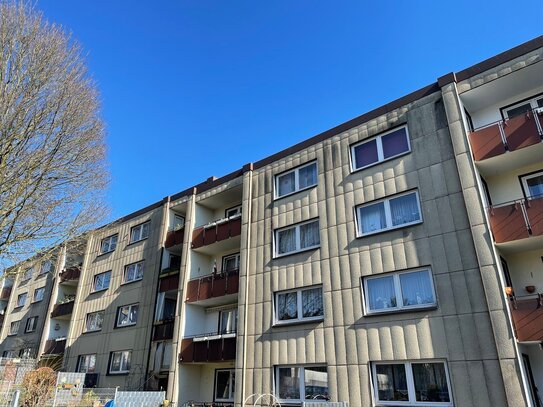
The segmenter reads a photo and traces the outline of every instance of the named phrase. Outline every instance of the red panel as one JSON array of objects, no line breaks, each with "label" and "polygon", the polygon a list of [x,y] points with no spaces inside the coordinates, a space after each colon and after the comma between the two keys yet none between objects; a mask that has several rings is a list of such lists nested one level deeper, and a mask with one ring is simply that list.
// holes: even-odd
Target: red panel
[{"label": "red panel", "polygon": [[217,227],[217,241],[227,240],[230,236],[230,221],[219,224]]},{"label": "red panel", "polygon": [[184,228],[182,228],[177,230],[168,232],[167,235],[165,243],[165,247],[168,248],[177,245],[182,244],[184,235]]},{"label": "red panel", "polygon": [[179,285],[179,274],[174,274],[176,275],[171,275],[161,279],[159,285],[159,292],[165,292],[175,290],[177,290]]},{"label": "red panel", "polygon": [[529,221],[532,233],[532,235],[536,236],[543,235],[543,198],[537,198],[537,199],[526,200],[526,207]]},{"label": "red panel", "polygon": [[520,115],[504,121],[504,132],[505,130],[507,144],[510,151],[514,151],[526,147],[542,142],[538,132],[534,118],[533,113],[529,111],[529,113]]},{"label": "red panel", "polygon": [[189,302],[193,302],[198,300],[199,283],[199,279],[194,279],[196,280],[190,280],[187,285],[186,301]]},{"label": "red panel", "polygon": [[217,231],[215,226],[208,228],[204,228],[204,245],[209,245],[215,243],[217,240]]},{"label": "red panel", "polygon": [[505,148],[500,133],[499,125],[497,124],[472,132],[469,136],[470,142],[475,160],[479,161],[505,153]]},{"label": "red panel", "polygon": [[209,350],[208,361],[218,361],[222,360],[222,340],[220,339],[216,339],[214,340],[210,340],[209,343]]},{"label": "red panel", "polygon": [[3,288],[0,294],[0,299],[9,299],[9,296],[10,298],[12,288],[10,287],[5,287],[7,288]]},{"label": "red panel", "polygon": [[223,349],[223,359],[226,360],[230,360],[235,359],[236,355],[236,337],[232,338],[223,339],[224,343],[223,344],[224,348]]},{"label": "red panel", "polygon": [[212,285],[213,281],[212,276],[207,276],[209,277],[204,277],[200,279],[200,285],[198,297],[199,300],[204,300],[210,298],[211,298],[212,292]]},{"label": "red panel", "polygon": [[543,341],[543,307],[540,301],[536,297],[535,299],[521,300],[512,302],[512,313],[516,334],[519,341]]},{"label": "red panel", "polygon": [[241,233],[241,217],[239,217],[235,219],[230,221],[230,237],[239,236]]},{"label": "red panel", "polygon": [[227,281],[226,294],[233,294],[238,292],[239,290],[239,275],[238,271],[234,272],[233,271],[229,273]]},{"label": "red panel", "polygon": [[194,359],[194,343],[192,339],[183,339],[181,342],[180,357],[179,355],[180,361],[181,362],[192,362]]},{"label": "red panel", "polygon": [[196,228],[193,232],[192,239],[192,247],[194,248],[198,248],[203,246],[204,244],[204,229],[205,228],[201,227],[197,229]]},{"label": "red panel", "polygon": [[489,208],[489,216],[492,232],[496,243],[501,243],[520,239],[529,237],[529,235],[520,204],[516,203],[505,206]]},{"label": "red panel", "polygon": [[200,342],[193,342],[194,346],[194,362],[204,362],[208,360],[208,341],[202,341]]},{"label": "red panel", "polygon": [[217,274],[213,279],[212,297],[217,297],[225,295],[226,291],[227,278],[225,273],[224,275],[221,274]]}]

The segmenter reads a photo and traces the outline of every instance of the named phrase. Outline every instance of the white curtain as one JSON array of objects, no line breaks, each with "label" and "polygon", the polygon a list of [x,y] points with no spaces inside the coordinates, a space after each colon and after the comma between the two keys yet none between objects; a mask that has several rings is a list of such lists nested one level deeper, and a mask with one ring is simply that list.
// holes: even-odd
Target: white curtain
[{"label": "white curtain", "polygon": [[362,229],[362,233],[368,233],[386,228],[386,218],[384,204],[383,202],[359,208],[360,220],[360,225]]},{"label": "white curtain", "polygon": [[280,294],[277,297],[278,304],[277,309],[277,316],[278,320],[288,320],[297,318],[297,292],[290,292],[292,293]]},{"label": "white curtain", "polygon": [[302,189],[317,184],[317,169],[316,163],[312,164],[302,168],[298,171],[299,177],[299,188]]},{"label": "white curtain", "polygon": [[278,254],[288,253],[296,250],[296,232],[294,227],[290,229],[282,230],[277,233],[278,240],[277,245],[278,243]]},{"label": "white curtain", "polygon": [[155,316],[155,321],[157,322],[162,320],[163,319],[163,315],[165,298],[165,293],[162,292],[158,294],[157,298]]},{"label": "white curtain", "polygon": [[302,313],[304,318],[307,317],[323,316],[323,296],[321,287],[316,289],[306,290],[302,291]]},{"label": "white curtain", "polygon": [[221,312],[221,328],[220,333],[222,334],[231,333],[235,333],[237,329],[237,315],[238,317],[237,309],[234,310],[224,311]]},{"label": "white curtain", "polygon": [[412,194],[404,195],[390,200],[390,208],[392,221],[392,225],[396,226],[417,221],[420,220],[420,215],[418,207],[417,199],[417,195],[413,192]]},{"label": "white curtain", "polygon": [[420,304],[427,304],[435,302],[430,279],[430,274],[426,271],[420,271],[418,272],[405,273],[400,275],[401,290],[402,290],[403,305],[406,306]]},{"label": "white curtain", "polygon": [[396,300],[393,277],[389,276],[390,277],[376,278],[367,280],[367,293],[370,310],[377,310],[390,308],[397,306]]},{"label": "white curtain", "polygon": [[319,221],[314,221],[316,222],[307,223],[300,226],[300,246],[302,249],[304,248],[316,246],[320,244],[319,225]]},{"label": "white curtain", "polygon": [[280,176],[277,178],[277,182],[278,196],[282,196],[286,194],[288,194],[294,191],[295,189],[295,172],[290,172],[290,173]]}]

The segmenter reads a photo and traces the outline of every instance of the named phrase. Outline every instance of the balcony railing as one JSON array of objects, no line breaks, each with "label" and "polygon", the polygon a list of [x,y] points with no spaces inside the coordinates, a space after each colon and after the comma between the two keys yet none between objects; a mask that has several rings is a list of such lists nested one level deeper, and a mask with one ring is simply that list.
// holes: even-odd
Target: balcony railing
[{"label": "balcony railing", "polygon": [[173,321],[164,322],[163,324],[157,325],[154,328],[153,337],[153,341],[166,340],[173,339],[174,327],[174,321],[172,320]]},{"label": "balcony railing", "polygon": [[198,228],[193,231],[192,240],[192,248],[197,248],[208,245],[228,239],[232,237],[239,236],[241,233],[241,215],[237,215],[232,217],[219,220]]},{"label": "balcony railing", "polygon": [[47,340],[45,345],[44,354],[49,355],[53,355],[60,354],[64,353],[66,345],[66,339],[60,340],[56,340],[52,339],[54,340]]},{"label": "balcony railing", "polygon": [[469,135],[470,142],[474,158],[477,161],[483,160],[503,154],[507,151],[515,151],[536,144],[540,143],[543,136],[543,114],[540,109],[536,109],[509,119],[497,122],[476,130]]},{"label": "balcony railing", "polygon": [[181,341],[181,351],[179,357],[179,363],[202,362],[217,362],[221,361],[234,360],[236,356],[236,337],[235,333],[222,334],[214,333],[192,338],[186,338]]},{"label": "balcony railing", "polygon": [[66,269],[60,273],[59,278],[59,282],[62,283],[70,281],[74,281],[79,280],[81,272],[81,270],[79,266],[75,266]]},{"label": "balcony railing", "polygon": [[179,286],[179,274],[174,274],[160,279],[159,286],[159,292],[165,292],[170,291],[177,290]]},{"label": "balcony railing", "polygon": [[239,291],[239,270],[231,270],[219,273],[215,273],[199,278],[188,281],[187,287],[186,302],[194,302],[236,293]]},{"label": "balcony railing", "polygon": [[518,341],[524,342],[534,341],[539,342],[543,341],[543,294],[540,293],[532,296],[517,297],[513,297],[510,299],[511,305],[511,312],[515,330]]},{"label": "balcony railing", "polygon": [[0,300],[4,300],[5,301],[9,300],[11,294],[12,288],[13,287],[4,287],[0,292]]},{"label": "balcony railing", "polygon": [[72,314],[74,306],[75,300],[76,299],[72,299],[68,302],[67,302],[55,304],[53,309],[51,313],[52,318],[64,316]]},{"label": "balcony railing", "polygon": [[503,243],[513,241],[530,237],[543,235],[543,195],[535,198],[518,200],[503,204],[489,207],[488,211],[490,224],[495,243]]},{"label": "balcony railing", "polygon": [[184,228],[183,227],[181,228],[172,230],[167,233],[167,235],[165,243],[165,247],[168,248],[178,245],[183,243],[184,232]]}]

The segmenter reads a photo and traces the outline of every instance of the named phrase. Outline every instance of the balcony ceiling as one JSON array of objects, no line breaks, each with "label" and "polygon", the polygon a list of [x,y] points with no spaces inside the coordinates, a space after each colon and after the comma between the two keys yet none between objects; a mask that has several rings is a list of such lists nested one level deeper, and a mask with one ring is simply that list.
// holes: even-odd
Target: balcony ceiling
[{"label": "balcony ceiling", "polygon": [[198,201],[198,203],[210,209],[218,209],[223,208],[229,206],[234,206],[241,203],[242,197],[242,184],[238,184],[221,192],[212,195],[204,199]]}]

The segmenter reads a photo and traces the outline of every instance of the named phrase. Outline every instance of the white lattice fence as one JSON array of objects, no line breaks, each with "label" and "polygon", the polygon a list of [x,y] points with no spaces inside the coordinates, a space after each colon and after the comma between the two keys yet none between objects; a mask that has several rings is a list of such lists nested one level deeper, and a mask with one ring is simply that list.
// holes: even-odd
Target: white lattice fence
[{"label": "white lattice fence", "polygon": [[162,405],[165,399],[165,392],[155,392],[147,391],[143,392],[131,391],[119,391],[115,400],[115,407],[157,407]]}]

